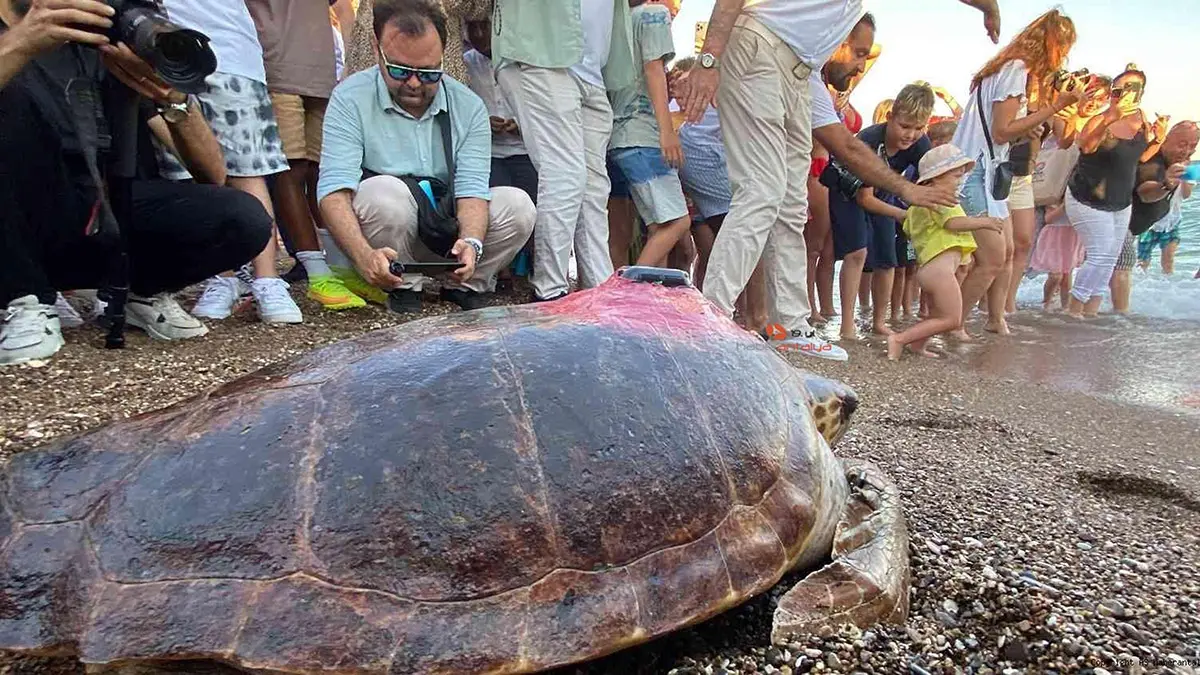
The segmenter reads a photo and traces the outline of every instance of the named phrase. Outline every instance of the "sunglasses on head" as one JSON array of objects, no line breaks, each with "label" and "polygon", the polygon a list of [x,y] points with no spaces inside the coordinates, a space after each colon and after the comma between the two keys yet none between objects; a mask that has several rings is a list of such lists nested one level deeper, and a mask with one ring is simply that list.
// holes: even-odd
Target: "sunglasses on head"
[{"label": "sunglasses on head", "polygon": [[381,48],[379,52],[387,72],[390,77],[400,82],[405,82],[415,74],[422,84],[433,84],[439,82],[445,72],[440,69],[425,69],[415,68],[393,64],[388,61]]}]

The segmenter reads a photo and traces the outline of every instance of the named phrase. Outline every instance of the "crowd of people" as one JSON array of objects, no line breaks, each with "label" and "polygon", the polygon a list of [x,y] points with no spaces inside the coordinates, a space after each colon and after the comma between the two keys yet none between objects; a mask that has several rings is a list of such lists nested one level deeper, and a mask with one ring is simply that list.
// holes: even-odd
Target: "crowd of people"
[{"label": "crowd of people", "polygon": [[[875,17],[857,0],[716,0],[700,54],[676,59],[671,28],[679,3],[660,0],[162,0],[171,22],[207,35],[217,63],[201,91],[183,94],[111,33],[114,8],[102,0],[0,0],[0,302],[9,308],[0,335],[0,365],[49,358],[63,346],[62,327],[100,318],[104,295],[85,295],[115,278],[113,259],[125,261],[128,287],[127,321],[160,340],[192,339],[251,301],[264,323],[299,323],[305,319],[290,290],[298,282],[324,310],[351,311],[375,302],[401,313],[421,312],[427,287],[467,311],[484,305],[503,279],[528,276],[536,303],[570,294],[569,265],[574,257],[580,290],[594,287],[628,264],[683,268],[715,306],[781,348],[844,361],[848,354],[815,330],[840,313],[842,339],[858,337],[857,305],[871,306],[863,327],[887,338],[889,359],[909,350],[928,357],[933,336],[972,341],[964,322],[977,305],[987,313],[986,330],[1005,335],[1019,284],[1026,272],[1046,272],[1045,301],[1080,319],[1096,315],[1107,287],[1116,312],[1128,310],[1131,269],[1161,248],[1163,270],[1171,273],[1182,201],[1192,194],[1185,172],[1198,140],[1197,124],[1149,118],[1139,107],[1148,79],[1134,64],[1113,77],[1063,68],[1077,35],[1070,17],[1052,9],[1025,27],[974,75],[965,105],[926,81],[906,84],[865,123],[848,97],[880,56]],[[136,142],[126,143],[113,103],[122,91],[136,94]],[[987,36],[999,43],[1000,13],[996,0],[958,0],[982,13]],[[181,289],[202,282],[205,288],[189,312],[175,298]],[[63,294],[95,298],[93,313],[80,317]],[[284,250],[297,264],[280,278],[276,262]],[[841,303],[832,303],[836,260]],[[952,115],[933,115],[940,99]]]}]

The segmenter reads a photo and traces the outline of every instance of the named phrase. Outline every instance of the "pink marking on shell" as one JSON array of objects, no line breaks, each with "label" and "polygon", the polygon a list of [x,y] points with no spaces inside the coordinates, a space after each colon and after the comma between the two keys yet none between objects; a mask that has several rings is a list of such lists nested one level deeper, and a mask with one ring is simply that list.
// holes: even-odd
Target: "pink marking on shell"
[{"label": "pink marking on shell", "polygon": [[693,287],[668,287],[658,284],[638,282],[614,275],[597,287],[573,293],[562,299],[536,306],[543,313],[568,318],[574,322],[601,325],[637,332],[649,332],[678,337],[716,337],[753,344],[760,341],[755,335],[741,328]]}]

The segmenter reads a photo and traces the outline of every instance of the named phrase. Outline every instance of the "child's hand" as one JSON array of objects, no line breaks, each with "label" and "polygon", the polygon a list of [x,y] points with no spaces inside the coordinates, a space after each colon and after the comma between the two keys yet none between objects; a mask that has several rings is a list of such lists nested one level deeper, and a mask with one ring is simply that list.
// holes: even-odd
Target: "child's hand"
[{"label": "child's hand", "polygon": [[993,218],[986,218],[987,225],[983,229],[997,232],[1003,235],[1005,219],[996,218],[992,217]]},{"label": "child's hand", "polygon": [[677,133],[672,129],[662,129],[660,132],[660,145],[663,156],[668,165],[676,169],[681,168],[684,160],[682,148]]}]

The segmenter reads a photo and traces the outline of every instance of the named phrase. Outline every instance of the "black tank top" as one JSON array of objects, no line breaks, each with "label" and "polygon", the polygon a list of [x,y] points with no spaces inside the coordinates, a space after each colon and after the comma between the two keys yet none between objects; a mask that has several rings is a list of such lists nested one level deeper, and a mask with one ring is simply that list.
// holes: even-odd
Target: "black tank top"
[{"label": "black tank top", "polygon": [[1070,179],[1069,187],[1074,198],[1084,204],[1101,211],[1114,212],[1122,211],[1132,204],[1140,158],[1149,145],[1144,126],[1132,139],[1116,139],[1116,143],[1108,147],[1103,144],[1094,153],[1081,155]]}]

